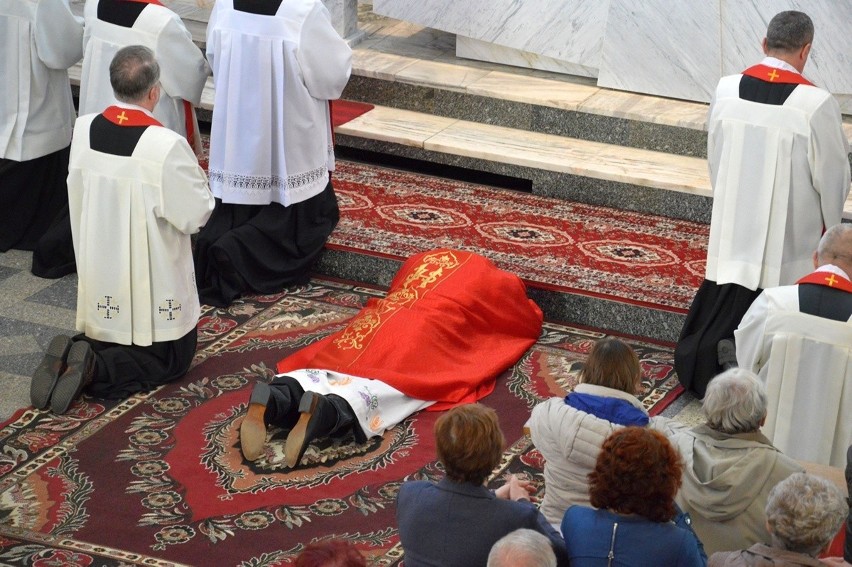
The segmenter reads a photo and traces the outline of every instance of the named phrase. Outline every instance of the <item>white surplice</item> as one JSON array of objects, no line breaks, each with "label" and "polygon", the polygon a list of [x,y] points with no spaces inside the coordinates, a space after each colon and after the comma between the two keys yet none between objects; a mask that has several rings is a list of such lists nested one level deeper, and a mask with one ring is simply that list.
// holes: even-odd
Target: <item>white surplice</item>
[{"label": "white surplice", "polygon": [[[852,318],[846,323],[799,312],[798,284],[767,289],[754,301],[735,333],[737,359],[740,366],[757,373],[767,388],[768,414],[763,431],[776,447],[796,459],[844,467],[847,447],[852,443]],[[836,274],[849,278],[838,267],[820,266],[819,271]]]},{"label": "white surplice", "polygon": [[290,371],[285,374],[297,380],[304,390],[315,392],[324,395],[335,394],[345,399],[355,414],[361,428],[367,437],[382,436],[386,430],[393,427],[414,413],[434,404],[436,402],[417,399],[407,396],[393,387],[378,380],[353,376],[338,372],[315,369],[303,369]]},{"label": "white surplice", "polygon": [[[205,176],[186,140],[178,134],[164,127],[148,126],[130,156],[111,155],[90,149],[90,125],[97,115],[84,115],[77,120],[71,148],[68,182],[70,219],[79,277],[76,328],[90,338],[119,344],[144,346],[181,338],[196,326],[200,311],[190,246],[190,235],[198,231],[211,214],[214,204]],[[144,111],[139,107],[122,103],[121,107]]]},{"label": "white surplice", "polygon": [[0,0],[0,158],[18,161],[27,161],[47,155],[67,147],[70,142],[75,115],[67,70],[82,57],[83,23],[72,14],[67,0]]},{"label": "white surplice", "polygon": [[[98,19],[98,7],[100,0],[87,0],[84,9],[85,22],[83,67],[81,78],[79,102],[80,114],[99,113],[109,106],[116,104],[109,78],[109,66],[114,56],[121,48],[131,45],[143,45],[153,51],[160,67],[161,98],[153,113],[155,118],[164,126],[186,137],[187,133],[184,99],[195,106],[199,105],[203,89],[210,70],[203,53],[193,42],[191,35],[178,15],[164,6],[147,4],[131,28]],[[189,117],[195,123],[194,113]]]},{"label": "white surplice", "polygon": [[[761,104],[741,99],[739,95],[740,74],[720,79],[709,113],[708,158],[714,197],[705,278],[719,284],[735,283],[752,290],[791,284],[812,270],[811,257],[824,229],[840,222],[850,184],[849,147],[841,125],[841,116],[838,103],[827,91],[808,85],[798,85],[782,105]],[[793,68],[774,58],[766,58],[762,64],[788,70]]]},{"label": "white surplice", "polygon": [[328,101],[339,97],[348,80],[351,69],[351,50],[334,29],[328,12],[320,0],[285,0],[274,16],[236,11],[231,0],[216,0],[207,26],[207,55],[213,69],[215,100],[212,124],[209,173],[211,189],[224,203],[263,205],[275,202],[286,206],[304,201],[318,194],[326,187],[334,162]]}]

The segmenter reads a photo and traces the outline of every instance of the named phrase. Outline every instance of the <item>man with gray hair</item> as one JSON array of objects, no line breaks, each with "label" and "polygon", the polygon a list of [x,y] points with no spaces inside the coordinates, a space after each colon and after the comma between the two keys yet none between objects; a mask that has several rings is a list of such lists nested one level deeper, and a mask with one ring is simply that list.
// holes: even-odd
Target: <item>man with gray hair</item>
[{"label": "man with gray hair", "polygon": [[71,148],[68,181],[69,205],[73,243],[79,273],[76,325],[79,335],[54,337],[31,382],[31,401],[38,410],[49,406],[54,413],[64,413],[86,386],[90,395],[105,398],[122,398],[173,381],[187,372],[195,352],[200,306],[194,280],[190,235],[198,231],[212,212],[214,203],[205,175],[185,138],[160,124],[151,114],[160,97],[159,67],[151,50],[140,45],[120,49],[109,66],[110,80],[118,102],[101,113],[82,116],[76,121]]},{"label": "man with gray hair", "polygon": [[487,567],[556,567],[557,561],[549,539],[540,533],[530,529],[522,528],[509,533],[494,544],[488,556]]},{"label": "man with gray hair", "polygon": [[827,479],[799,472],[778,483],[770,492],[765,510],[766,523],[770,534],[769,545],[762,542],[753,545],[747,549],[714,554],[709,561],[710,567],[744,567],[756,565],[780,565],[817,566],[825,565],[816,558],[827,549],[838,532],[848,512],[848,508],[841,490]]},{"label": "man with gray hair", "polygon": [[784,11],[771,18],[762,47],[766,56],[759,64],[720,80],[711,104],[708,122],[708,159],[713,200],[705,278],[691,306],[675,351],[675,366],[680,382],[701,397],[707,384],[733,354],[728,342],[751,303],[767,288],[792,284],[811,270],[810,259],[824,229],[840,223],[850,184],[849,149],[838,102],[826,91],[811,84],[802,74],[814,41],[814,22],[803,12]]},{"label": "man with gray hair", "polygon": [[799,280],[796,284],[767,289],[756,299],[743,318],[735,334],[737,360],[740,366],[757,373],[769,392],[769,412],[765,432],[777,447],[796,458],[841,467],[845,464],[846,450],[852,442],[852,394],[852,312],[852,224],[839,224],[828,229],[822,237],[812,259],[815,271]]},{"label": "man with gray hair", "polygon": [[715,377],[708,385],[702,406],[707,422],[689,429],[672,421],[655,422],[654,426],[663,428],[684,458],[683,484],[676,497],[677,504],[691,517],[692,525],[708,555],[718,551],[745,548],[755,543],[769,540],[763,513],[769,492],[773,486],[790,475],[805,470],[799,464],[776,449],[759,430],[766,416],[766,392],[756,375],[744,369],[734,368]]}]

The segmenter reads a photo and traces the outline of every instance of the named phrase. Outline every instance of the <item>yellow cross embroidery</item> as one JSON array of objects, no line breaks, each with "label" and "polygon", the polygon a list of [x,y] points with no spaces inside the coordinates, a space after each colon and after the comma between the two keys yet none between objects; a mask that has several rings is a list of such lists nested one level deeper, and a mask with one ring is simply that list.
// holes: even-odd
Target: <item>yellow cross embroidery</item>
[{"label": "yellow cross embroidery", "polygon": [[123,121],[129,120],[128,116],[127,118],[124,111],[122,111],[122,113],[116,117],[119,122],[120,125],[123,125]]},{"label": "yellow cross embroidery", "polygon": [[769,79],[770,77],[770,82],[773,82],[776,78],[780,77],[774,68],[771,73],[768,74]]},{"label": "yellow cross embroidery", "polygon": [[828,277],[824,278],[827,283],[828,283],[829,287],[833,287],[833,285],[838,282],[837,281],[833,273],[832,275],[831,273],[830,277]]}]

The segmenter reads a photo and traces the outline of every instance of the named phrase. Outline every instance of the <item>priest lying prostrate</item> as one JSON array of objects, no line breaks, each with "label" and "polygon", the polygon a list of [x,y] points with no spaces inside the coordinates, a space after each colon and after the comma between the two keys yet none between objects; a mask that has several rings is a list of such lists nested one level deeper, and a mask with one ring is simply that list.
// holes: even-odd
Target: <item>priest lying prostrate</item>
[{"label": "priest lying prostrate", "polygon": [[840,224],[829,228],[823,236],[813,257],[815,271],[803,277],[794,285],[766,289],[752,304],[735,332],[737,360],[740,366],[757,373],[766,385],[769,399],[769,411],[764,431],[776,447],[797,459],[840,467],[845,464],[846,452],[852,441],[852,280],[852,224]]},{"label": "priest lying prostrate", "polygon": [[207,55],[214,72],[215,98],[210,141],[210,185],[217,202],[213,216],[197,238],[195,254],[199,293],[204,304],[227,306],[244,292],[275,293],[289,286],[307,282],[309,271],[339,219],[339,212],[329,173],[334,167],[329,101],[339,97],[348,80],[351,68],[351,49],[335,30],[322,0],[216,0],[207,27]]},{"label": "priest lying prostrate", "polygon": [[278,365],[279,374],[268,384],[259,381],[252,391],[248,411],[240,428],[241,450],[246,459],[254,460],[263,455],[268,425],[290,430],[284,449],[286,464],[291,467],[298,465],[311,441],[353,432],[358,443],[381,434],[421,408],[437,411],[479,400],[493,391],[496,377],[512,365],[533,345],[540,335],[543,313],[528,297],[519,277],[496,268],[489,260],[469,252],[438,250],[411,256],[396,275],[385,299],[371,299],[344,329],[285,358]]},{"label": "priest lying prostrate", "polygon": [[55,217],[67,204],[66,180],[72,127],[75,116],[67,69],[76,63],[82,55],[81,40],[84,28],[71,12],[68,0],[5,0],[0,3],[0,252],[15,249],[31,250]]},{"label": "priest lying prostrate", "polygon": [[64,413],[86,386],[88,394],[104,398],[120,398],[151,389],[182,376],[188,369],[195,353],[200,307],[194,281],[189,235],[198,231],[211,214],[214,202],[205,175],[185,138],[160,124],[151,113],[160,97],[159,68],[151,50],[140,45],[120,49],[109,66],[110,82],[119,102],[100,113],[81,116],[76,123],[71,148],[68,182],[70,218],[79,276],[76,325],[80,335],[54,337],[31,382],[31,401],[36,408],[50,407],[54,413]]},{"label": "priest lying prostrate", "polygon": [[[79,95],[79,115],[100,112],[117,101],[111,88],[108,70],[110,62],[120,48],[130,45],[144,45],[153,51],[161,67],[161,97],[153,111],[154,117],[164,126],[186,137],[197,154],[202,152],[194,106],[198,105],[210,69],[202,52],[193,42],[191,35],[178,15],[155,0],[87,0],[84,7],[85,25],[82,43],[84,53]],[[58,218],[33,250],[32,273],[40,277],[57,278],[76,270],[70,225],[66,214]]]},{"label": "priest lying prostrate", "polygon": [[722,370],[721,358],[734,359],[732,334],[752,301],[766,288],[792,284],[811,270],[811,255],[825,229],[840,223],[850,184],[849,150],[838,102],[826,91],[811,84],[801,75],[809,56],[814,36],[813,21],[803,12],[785,11],[771,18],[763,44],[766,59],[739,74],[722,77],[717,87],[708,118],[708,157],[713,199],[705,278],[693,301],[675,351],[675,369],[682,384],[701,398],[710,379]]}]

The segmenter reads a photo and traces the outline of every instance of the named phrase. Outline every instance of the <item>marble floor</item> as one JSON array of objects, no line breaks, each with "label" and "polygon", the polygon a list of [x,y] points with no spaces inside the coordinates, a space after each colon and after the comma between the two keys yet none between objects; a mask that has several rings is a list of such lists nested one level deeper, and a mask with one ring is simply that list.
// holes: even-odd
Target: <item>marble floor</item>
[{"label": "marble floor", "polygon": [[76,274],[53,280],[35,277],[30,273],[31,253],[15,250],[0,254],[0,381],[2,388],[0,399],[0,422],[6,420],[18,409],[30,405],[29,396],[30,376],[41,359],[44,349],[53,337],[58,334],[74,335],[77,282]]}]

